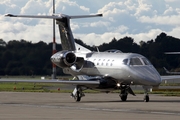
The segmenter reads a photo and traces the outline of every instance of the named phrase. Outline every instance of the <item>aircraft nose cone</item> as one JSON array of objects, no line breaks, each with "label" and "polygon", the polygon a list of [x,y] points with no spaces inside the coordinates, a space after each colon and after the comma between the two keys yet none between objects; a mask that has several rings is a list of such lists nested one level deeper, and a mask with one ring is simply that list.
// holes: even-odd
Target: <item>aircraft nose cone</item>
[{"label": "aircraft nose cone", "polygon": [[150,83],[151,81],[151,84],[158,85],[161,83],[161,78],[159,74],[156,69],[152,66],[151,66],[145,70],[147,74],[146,77],[147,78]]},{"label": "aircraft nose cone", "polygon": [[160,73],[155,72],[157,73],[154,73],[153,77],[152,75],[152,80],[153,80],[158,84],[162,83],[161,82],[161,78],[159,74]]},{"label": "aircraft nose cone", "polygon": [[161,78],[159,74],[153,66],[145,66],[143,67],[135,67],[132,69],[132,73],[136,76],[139,76],[137,77],[139,80],[138,79],[139,83],[144,84],[142,85],[154,86],[158,86],[161,82]]}]

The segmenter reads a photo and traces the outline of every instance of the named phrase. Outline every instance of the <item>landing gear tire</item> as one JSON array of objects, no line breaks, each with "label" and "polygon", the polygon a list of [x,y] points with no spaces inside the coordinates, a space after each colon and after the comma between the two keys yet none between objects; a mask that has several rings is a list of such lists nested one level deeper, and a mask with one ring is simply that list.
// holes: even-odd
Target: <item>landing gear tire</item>
[{"label": "landing gear tire", "polygon": [[149,102],[149,95],[145,95],[144,98],[144,102]]},{"label": "landing gear tire", "polygon": [[79,91],[77,91],[76,96],[74,98],[76,102],[79,102],[81,100],[81,96]]},{"label": "landing gear tire", "polygon": [[127,95],[125,95],[121,94],[120,97],[122,101],[126,101],[127,99]]},{"label": "landing gear tire", "polygon": [[123,87],[122,88],[120,94],[121,95],[119,95],[122,101],[126,101],[127,99],[128,93],[126,88],[128,87],[125,86]]}]

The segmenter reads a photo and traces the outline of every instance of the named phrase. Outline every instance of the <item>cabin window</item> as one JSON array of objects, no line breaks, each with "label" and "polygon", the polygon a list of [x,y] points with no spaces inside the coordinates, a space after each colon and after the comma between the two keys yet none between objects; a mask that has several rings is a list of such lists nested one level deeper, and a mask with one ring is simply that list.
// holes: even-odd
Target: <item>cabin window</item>
[{"label": "cabin window", "polygon": [[100,63],[98,63],[102,60],[100,59],[99,59],[97,64],[100,65]]},{"label": "cabin window", "polygon": [[123,62],[123,64],[127,65],[128,63],[128,59],[124,59]]},{"label": "cabin window", "polygon": [[109,61],[111,60],[109,58],[106,63],[106,66],[109,66],[110,65]]},{"label": "cabin window", "polygon": [[113,66],[113,64],[114,60],[113,59],[110,65]]},{"label": "cabin window", "polygon": [[106,66],[108,66],[108,63],[106,63]]},{"label": "cabin window", "polygon": [[143,65],[143,64],[139,58],[131,58],[130,61],[130,65]]}]

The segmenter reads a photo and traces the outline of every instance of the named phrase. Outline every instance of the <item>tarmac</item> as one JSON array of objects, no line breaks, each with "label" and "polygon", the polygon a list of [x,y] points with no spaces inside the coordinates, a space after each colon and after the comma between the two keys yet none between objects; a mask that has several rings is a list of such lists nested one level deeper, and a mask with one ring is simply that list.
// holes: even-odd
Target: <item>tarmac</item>
[{"label": "tarmac", "polygon": [[22,92],[0,92],[0,120],[154,120],[152,119],[161,120],[180,120],[180,97],[173,97],[150,94],[150,102],[143,102],[143,94],[137,94],[136,96],[128,95],[128,98],[126,102],[122,102],[119,97],[119,93],[86,93],[86,96],[82,98],[80,102],[75,102],[73,98],[70,97],[70,93],[44,93]]}]

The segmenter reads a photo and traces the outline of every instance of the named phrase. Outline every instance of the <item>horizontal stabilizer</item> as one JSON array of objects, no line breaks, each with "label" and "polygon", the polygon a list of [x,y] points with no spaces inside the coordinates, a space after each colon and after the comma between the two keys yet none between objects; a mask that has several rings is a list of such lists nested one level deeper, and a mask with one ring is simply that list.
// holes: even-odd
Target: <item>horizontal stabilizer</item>
[{"label": "horizontal stabilizer", "polygon": [[97,15],[85,15],[73,16],[69,16],[71,20],[72,19],[82,18],[95,17],[102,17],[104,15],[100,14],[95,14]]},{"label": "horizontal stabilizer", "polygon": [[32,18],[41,18],[54,19],[60,19],[63,17],[61,16],[47,15],[17,15],[9,14],[4,15],[7,17],[19,17]]},{"label": "horizontal stabilizer", "polygon": [[9,17],[18,17],[33,18],[40,18],[55,19],[61,19],[65,17],[69,18],[70,19],[84,18],[95,17],[101,17],[102,15],[103,14],[89,15],[84,15],[70,16],[64,14],[60,14],[48,15],[19,15],[7,14],[4,16]]}]

